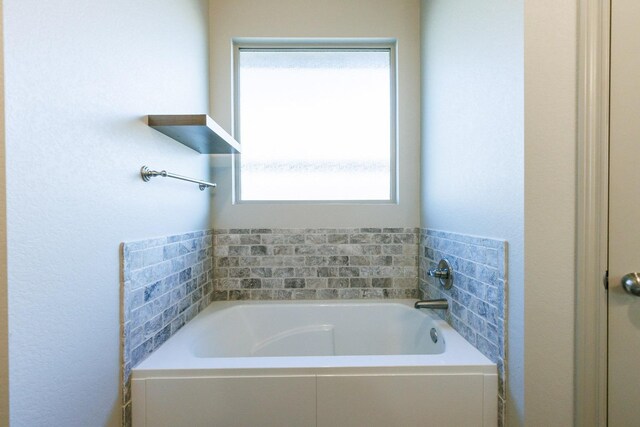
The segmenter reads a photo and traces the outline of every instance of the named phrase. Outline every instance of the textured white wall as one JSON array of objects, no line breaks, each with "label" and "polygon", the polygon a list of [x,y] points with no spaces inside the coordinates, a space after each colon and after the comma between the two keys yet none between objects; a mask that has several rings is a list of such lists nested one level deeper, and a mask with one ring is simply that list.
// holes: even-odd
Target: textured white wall
[{"label": "textured white wall", "polygon": [[2,1],[0,1],[0,425],[4,426],[9,424],[9,378],[8,355],[8,304],[6,236],[7,231],[6,226],[6,173],[5,150],[4,103],[4,50],[2,40],[3,36]]},{"label": "textured white wall", "polygon": [[232,205],[231,200],[231,157],[215,157],[213,175],[218,187],[212,200],[212,225],[217,228],[262,227],[355,227],[380,226],[416,227],[419,222],[419,131],[420,125],[419,56],[419,16],[420,0],[303,0],[212,0],[210,8],[211,36],[211,98],[212,116],[224,128],[231,132],[232,114],[231,89],[231,41],[233,37],[335,37],[339,38],[368,37],[394,38],[398,39],[398,76],[399,204],[376,205],[250,204]]},{"label": "textured white wall", "polygon": [[207,228],[210,192],[200,192],[195,185],[160,178],[143,184],[138,171],[142,164],[207,179],[208,159],[145,126],[144,115],[156,113],[199,113],[208,111],[207,0],[151,0],[91,2],[76,0],[4,0],[9,295],[11,426],[76,426],[119,425],[119,242]]},{"label": "textured white wall", "polygon": [[562,426],[573,425],[574,379],[575,257],[576,154],[577,22],[577,2],[558,2],[550,0],[538,0],[525,2],[525,257],[525,361],[526,424],[533,426],[553,425]]},{"label": "textured white wall", "polygon": [[523,111],[524,42],[523,1],[495,0],[423,0],[422,8],[422,226],[441,230],[508,240],[508,382],[507,409],[510,425],[522,425],[524,418],[524,241],[524,158]]}]

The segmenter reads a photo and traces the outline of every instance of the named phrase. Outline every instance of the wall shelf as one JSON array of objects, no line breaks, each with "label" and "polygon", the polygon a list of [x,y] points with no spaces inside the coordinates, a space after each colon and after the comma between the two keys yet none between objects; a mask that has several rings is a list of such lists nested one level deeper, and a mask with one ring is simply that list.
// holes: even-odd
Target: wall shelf
[{"label": "wall shelf", "polygon": [[211,118],[205,114],[200,114],[196,115],[148,115],[148,125],[153,128],[202,154],[229,154],[240,153],[241,149],[239,143]]}]

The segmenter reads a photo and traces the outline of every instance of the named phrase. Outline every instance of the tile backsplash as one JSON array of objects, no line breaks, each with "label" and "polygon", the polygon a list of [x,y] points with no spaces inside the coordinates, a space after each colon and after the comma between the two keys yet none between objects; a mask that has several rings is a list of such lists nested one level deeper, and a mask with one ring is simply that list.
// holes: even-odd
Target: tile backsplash
[{"label": "tile backsplash", "polygon": [[[499,383],[499,424],[503,425],[506,392],[505,388],[507,359],[505,341],[506,303],[506,253],[507,245],[506,241],[426,229],[422,229],[420,235],[420,289],[426,298],[446,298],[449,302],[449,311],[437,313],[456,329],[463,337],[477,348],[487,357],[498,365]],[[440,286],[438,280],[428,276],[428,270],[435,267],[441,258],[449,259],[454,272],[453,288],[446,290]]]},{"label": "tile backsplash", "polygon": [[214,230],[214,300],[262,299],[341,299],[364,298],[416,298],[418,293],[418,250],[419,228],[342,228],[338,229],[224,229]]},{"label": "tile backsplash", "polygon": [[144,359],[211,302],[213,286],[212,277],[212,247],[213,235],[212,231],[199,231],[189,233],[140,241],[122,243],[121,249],[122,284],[121,289],[122,354],[123,414],[123,426],[130,426],[130,385],[129,380],[131,369]]}]

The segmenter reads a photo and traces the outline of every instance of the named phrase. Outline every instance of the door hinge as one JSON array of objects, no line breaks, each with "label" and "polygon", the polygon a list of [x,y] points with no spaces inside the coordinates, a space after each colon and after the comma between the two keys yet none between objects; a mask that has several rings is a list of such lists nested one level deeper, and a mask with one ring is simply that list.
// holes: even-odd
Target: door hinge
[{"label": "door hinge", "polygon": [[603,283],[605,290],[608,290],[609,285],[609,281],[608,279],[609,277],[608,270],[607,270],[604,275],[603,279]]}]

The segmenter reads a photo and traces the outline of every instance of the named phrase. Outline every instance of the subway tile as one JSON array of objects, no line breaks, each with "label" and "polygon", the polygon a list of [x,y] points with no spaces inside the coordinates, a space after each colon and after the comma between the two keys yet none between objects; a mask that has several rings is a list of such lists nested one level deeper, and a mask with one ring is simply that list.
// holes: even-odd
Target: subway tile
[{"label": "subway tile", "polygon": [[[386,257],[390,259],[390,261],[388,262],[392,262],[394,266],[417,266],[418,262],[417,261],[417,257],[413,256],[406,256],[402,255],[404,256],[400,256]],[[391,265],[389,264],[383,264],[386,265]]]},{"label": "subway tile", "polygon": [[287,235],[285,238],[285,242],[289,244],[304,244],[305,242],[305,238],[304,234],[290,234],[292,235]]},{"label": "subway tile", "polygon": [[364,254],[369,255],[378,255],[382,254],[382,246],[380,245],[361,245]]},{"label": "subway tile", "polygon": [[349,287],[354,288],[367,288],[372,286],[372,279],[367,278],[351,277],[349,280]]},{"label": "subway tile", "polygon": [[388,244],[392,243],[392,235],[388,233],[380,233],[376,234],[371,235],[371,241],[372,243],[381,244]]},{"label": "subway tile", "polygon": [[251,276],[251,269],[249,268],[243,268],[240,267],[236,268],[229,268],[228,270],[230,279],[231,278],[246,278]]},{"label": "subway tile", "polygon": [[401,289],[416,289],[417,291],[416,284],[416,279],[414,278],[405,278],[393,277],[392,280],[392,286],[390,287]]},{"label": "subway tile", "polygon": [[262,287],[265,288],[274,289],[283,288],[284,286],[284,279],[280,278],[265,278],[263,279],[262,280]]},{"label": "subway tile", "polygon": [[295,269],[292,267],[287,267],[285,268],[273,268],[272,271],[272,276],[276,278],[294,277],[295,273]]},{"label": "subway tile", "polygon": [[350,285],[350,279],[348,278],[327,278],[328,284],[326,285],[330,288],[348,288]]},{"label": "subway tile", "polygon": [[249,231],[253,234],[268,234],[272,233],[272,230],[267,228],[261,228],[257,229],[252,229]]},{"label": "subway tile", "polygon": [[252,289],[261,288],[262,282],[262,280],[257,278],[250,278],[248,279],[241,279],[240,284],[241,284],[241,288],[246,289]]},{"label": "subway tile", "polygon": [[325,234],[309,234],[305,235],[305,243],[308,244],[315,245],[327,243],[327,235]]},{"label": "subway tile", "polygon": [[239,265],[239,258],[237,257],[231,257],[226,256],[222,257],[218,257],[216,260],[216,266],[223,267],[238,267]]},{"label": "subway tile", "polygon": [[240,256],[238,259],[238,266],[241,267],[246,267],[266,265],[272,265],[267,263],[262,262],[268,257],[246,256]]},{"label": "subway tile", "polygon": [[315,267],[295,267],[294,270],[294,276],[297,277],[317,277],[317,268]]},{"label": "subway tile", "polygon": [[391,278],[372,278],[371,281],[371,286],[375,288],[392,288],[393,286],[393,279]]},{"label": "subway tile", "polygon": [[214,250],[214,256],[228,256],[229,254],[229,246],[217,246],[213,248]]},{"label": "subway tile", "polygon": [[249,229],[230,229],[229,232],[231,234],[250,234],[251,230]]},{"label": "subway tile", "polygon": [[261,235],[257,234],[252,234],[248,235],[239,235],[239,243],[242,245],[259,245],[261,242]]},{"label": "subway tile", "polygon": [[320,244],[322,245],[317,245],[316,252],[319,255],[341,255],[342,253],[340,252],[341,248],[345,248],[349,245],[338,245],[324,244]]},{"label": "subway tile", "polygon": [[265,245],[281,245],[285,244],[285,236],[281,234],[269,234],[261,233],[261,243]]},{"label": "subway tile", "polygon": [[393,244],[395,245],[383,245],[382,248],[382,253],[386,255],[402,255],[403,253],[403,245],[397,244]]},{"label": "subway tile", "polygon": [[274,256],[278,256],[293,255],[294,253],[294,246],[290,245],[276,245],[272,247],[272,252]]},{"label": "subway tile", "polygon": [[251,246],[245,245],[230,245],[228,248],[228,252],[229,256],[247,256],[251,255]]},{"label": "subway tile", "polygon": [[306,287],[309,288],[316,289],[327,288],[328,286],[328,280],[330,279],[324,278],[316,278],[310,277],[312,278],[306,278]]},{"label": "subway tile", "polygon": [[133,252],[129,252],[129,254],[127,258],[128,263],[127,267],[131,270],[135,270],[139,269],[143,267],[143,251],[131,251]]},{"label": "subway tile", "polygon": [[135,366],[145,359],[153,350],[153,340],[154,339],[150,338],[132,350],[130,357],[131,365]]},{"label": "subway tile", "polygon": [[[393,263],[394,265],[393,261],[394,257],[386,255],[382,256],[373,256],[370,258],[371,262],[371,265],[384,266],[391,266]],[[415,261],[410,265],[416,265]]]},{"label": "subway tile", "polygon": [[359,268],[355,267],[339,267],[339,276],[342,277],[356,277],[360,276],[360,272]]},{"label": "subway tile", "polygon": [[352,265],[351,260],[356,257],[340,256],[333,255],[335,256],[330,256],[326,258],[326,264],[330,266],[343,266]]},{"label": "subway tile", "polygon": [[349,236],[349,243],[352,244],[367,244],[372,242],[372,235],[367,233],[356,233],[358,234],[353,234]]},{"label": "subway tile", "polygon": [[260,290],[252,290],[251,289],[250,296],[252,300],[272,300],[273,298],[273,292],[270,290],[262,289],[258,289]]},{"label": "subway tile", "polygon": [[268,267],[257,267],[255,268],[251,268],[250,270],[250,274],[252,277],[263,278],[268,278],[273,276],[272,268]]},{"label": "subway tile", "polygon": [[171,335],[171,326],[169,323],[154,335],[153,340],[153,347],[154,351],[156,349],[166,341]]},{"label": "subway tile", "polygon": [[347,234],[328,234],[327,237],[327,243],[332,244],[347,244],[349,240],[349,235]]},{"label": "subway tile", "polygon": [[230,291],[229,292],[229,300],[249,300],[250,298],[250,291],[246,290],[232,290]]},{"label": "subway tile", "polygon": [[287,288],[303,288],[307,285],[305,279],[295,278],[289,279],[291,278],[286,278],[288,279],[284,279],[284,287]]},{"label": "subway tile", "polygon": [[316,290],[314,289],[293,289],[291,292],[291,298],[295,300],[305,300],[316,299]]},{"label": "subway tile", "polygon": [[320,277],[338,277],[339,273],[338,267],[318,267],[317,270],[317,276]]},{"label": "subway tile", "polygon": [[379,289],[375,288],[376,289],[363,289],[362,292],[362,297],[365,299],[380,299],[384,298],[384,294],[383,289]]},{"label": "subway tile", "polygon": [[338,298],[343,299],[358,299],[363,297],[363,290],[358,288],[350,288],[346,289],[338,289]]},{"label": "subway tile", "polygon": [[292,291],[289,289],[278,289],[273,291],[274,299],[279,300],[290,300],[292,296]]},{"label": "subway tile", "polygon": [[268,255],[267,246],[263,245],[255,245],[250,247],[250,252],[251,256],[263,256]]},{"label": "subway tile", "polygon": [[404,228],[384,228],[383,227],[382,232],[387,233],[402,233],[404,232]]},{"label": "subway tile", "polygon": [[295,245],[294,248],[294,254],[297,255],[315,255],[317,252],[317,247],[314,245]]},{"label": "subway tile", "polygon": [[338,290],[336,289],[317,289],[316,292],[316,298],[319,299],[337,299],[338,297]]}]

